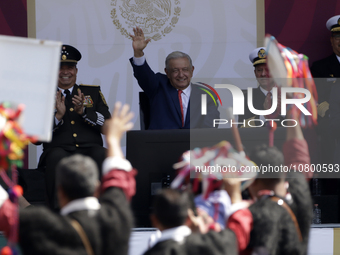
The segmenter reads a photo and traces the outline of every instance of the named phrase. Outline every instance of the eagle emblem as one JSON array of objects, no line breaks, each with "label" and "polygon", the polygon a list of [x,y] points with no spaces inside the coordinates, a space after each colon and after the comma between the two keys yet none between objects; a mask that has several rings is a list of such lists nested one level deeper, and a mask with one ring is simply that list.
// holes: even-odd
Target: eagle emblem
[{"label": "eagle emblem", "polygon": [[258,57],[261,59],[266,58],[266,51],[264,49],[260,49],[258,53]]},{"label": "eagle emblem", "polygon": [[172,31],[176,24],[178,23],[181,9],[179,0],[111,0],[111,5],[113,8],[111,11],[111,17],[116,28],[120,31],[122,35],[130,39],[129,35],[135,26],[142,28],[147,40],[149,38],[156,41],[161,39]]}]

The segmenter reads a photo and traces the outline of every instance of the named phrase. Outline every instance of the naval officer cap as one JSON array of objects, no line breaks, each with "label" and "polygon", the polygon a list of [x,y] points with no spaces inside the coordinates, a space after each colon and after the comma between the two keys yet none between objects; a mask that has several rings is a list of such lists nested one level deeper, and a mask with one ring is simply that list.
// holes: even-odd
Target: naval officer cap
[{"label": "naval officer cap", "polygon": [[338,15],[331,17],[326,23],[326,25],[327,29],[331,31],[332,32],[340,32],[340,15]]},{"label": "naval officer cap", "polygon": [[255,66],[259,64],[265,64],[266,62],[266,55],[267,57],[266,51],[264,47],[260,47],[255,49],[249,54],[249,58],[250,60],[253,64],[253,66]]},{"label": "naval officer cap", "polygon": [[69,45],[62,45],[61,52],[60,66],[61,65],[65,65],[76,66],[77,63],[81,58],[82,57],[80,52],[74,47]]}]

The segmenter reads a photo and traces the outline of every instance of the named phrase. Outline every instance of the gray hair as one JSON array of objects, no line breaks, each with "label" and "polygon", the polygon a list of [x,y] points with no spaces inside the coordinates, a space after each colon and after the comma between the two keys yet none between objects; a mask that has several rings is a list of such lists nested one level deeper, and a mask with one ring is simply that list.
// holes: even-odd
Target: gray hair
[{"label": "gray hair", "polygon": [[98,177],[98,169],[96,164],[92,158],[78,154],[77,154],[72,156],[64,158],[59,162],[56,168],[56,183],[57,187],[61,187],[69,199],[73,200],[90,196],[93,196],[96,188]]},{"label": "gray hair", "polygon": [[189,55],[185,53],[179,51],[175,51],[171,53],[166,57],[165,64],[166,69],[169,69],[169,62],[171,59],[186,58],[188,59],[190,64],[190,69],[192,66],[192,61]]}]

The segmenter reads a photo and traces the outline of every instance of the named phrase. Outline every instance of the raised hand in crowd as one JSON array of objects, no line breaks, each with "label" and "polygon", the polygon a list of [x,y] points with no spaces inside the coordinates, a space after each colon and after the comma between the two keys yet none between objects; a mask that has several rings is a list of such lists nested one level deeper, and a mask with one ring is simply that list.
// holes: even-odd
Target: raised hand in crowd
[{"label": "raised hand in crowd", "polygon": [[126,104],[122,106],[121,102],[117,102],[114,108],[112,113],[112,117],[106,121],[103,127],[103,132],[106,136],[106,140],[108,147],[108,157],[124,157],[121,150],[120,141],[125,132],[129,130],[133,127],[133,123],[131,121],[134,115],[130,110],[130,106]]}]

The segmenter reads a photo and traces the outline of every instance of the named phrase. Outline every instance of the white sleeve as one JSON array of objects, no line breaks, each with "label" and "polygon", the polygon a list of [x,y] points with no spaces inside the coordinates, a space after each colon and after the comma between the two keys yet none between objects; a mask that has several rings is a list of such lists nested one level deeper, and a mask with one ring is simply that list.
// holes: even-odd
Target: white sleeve
[{"label": "white sleeve", "polygon": [[145,56],[143,55],[142,57],[136,58],[138,57],[133,57],[133,62],[136,66],[140,66],[144,64],[145,60]]},{"label": "white sleeve", "polygon": [[132,167],[129,161],[124,158],[118,157],[109,157],[104,160],[102,170],[102,174],[104,175],[106,174],[113,169],[115,169],[124,170],[128,172],[132,170]]},{"label": "white sleeve", "polygon": [[60,122],[55,116],[55,125],[58,125]]},{"label": "white sleeve", "polygon": [[0,184],[0,207],[2,206],[4,202],[8,199],[8,193],[4,190],[2,186]]}]

